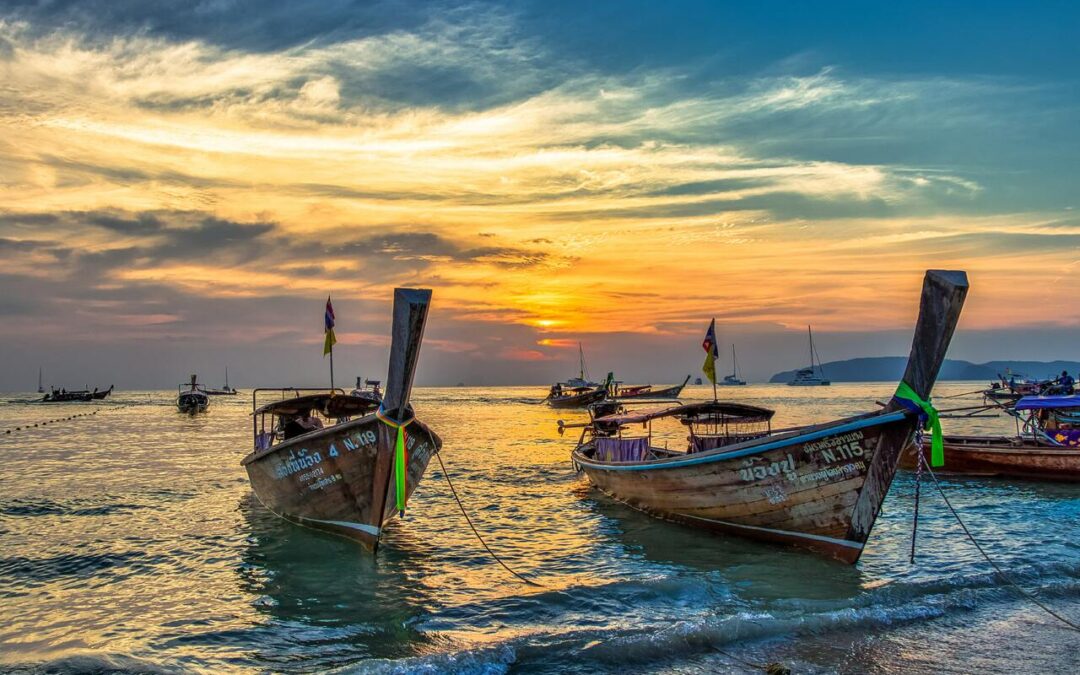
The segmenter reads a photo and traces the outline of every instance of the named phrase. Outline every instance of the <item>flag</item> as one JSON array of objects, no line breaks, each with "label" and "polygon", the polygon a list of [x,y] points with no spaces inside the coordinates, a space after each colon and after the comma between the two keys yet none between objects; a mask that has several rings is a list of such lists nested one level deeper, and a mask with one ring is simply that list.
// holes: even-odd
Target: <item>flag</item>
[{"label": "flag", "polygon": [[716,379],[715,362],[718,357],[718,349],[715,331],[715,319],[713,319],[710,324],[702,344],[703,349],[706,351],[706,358],[703,367],[703,371],[712,383],[716,384]]},{"label": "flag", "polygon": [[337,341],[334,331],[335,321],[335,315],[329,295],[328,297],[325,309],[324,326],[325,335],[324,346],[324,356],[332,352],[332,347]]}]

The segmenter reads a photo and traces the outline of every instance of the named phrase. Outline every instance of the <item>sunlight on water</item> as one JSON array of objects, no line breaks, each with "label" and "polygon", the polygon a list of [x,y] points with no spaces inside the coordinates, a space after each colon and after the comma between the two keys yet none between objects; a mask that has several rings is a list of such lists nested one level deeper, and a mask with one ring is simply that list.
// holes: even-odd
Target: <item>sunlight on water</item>
[{"label": "sunlight on water", "polygon": [[[482,551],[461,516],[435,461],[401,521],[393,523],[375,560],[348,541],[283,523],[254,501],[239,461],[250,445],[250,397],[216,397],[208,414],[192,417],[175,412],[170,392],[119,393],[99,404],[28,405],[29,396],[11,396],[0,408],[0,600],[0,665],[50,669],[306,671],[349,666],[377,671],[548,672],[582,671],[699,672],[748,668],[727,655],[754,662],[781,660],[804,671],[938,672],[945,663],[959,671],[1007,672],[1063,669],[1061,660],[1078,658],[1055,647],[1069,635],[1011,592],[966,543],[934,494],[923,500],[917,565],[908,565],[914,485],[911,475],[899,474],[860,565],[850,567],[794,550],[716,536],[647,518],[593,491],[568,461],[577,434],[557,435],[556,419],[583,419],[580,411],[557,411],[539,404],[542,388],[445,388],[414,391],[417,413],[444,438],[443,462],[482,533],[507,564],[543,585],[531,588],[514,580]],[[1080,486],[949,478],[950,497],[999,562],[1019,581],[1065,613],[1080,617]],[[721,393],[777,410],[774,427],[806,424],[871,410],[895,388],[889,384],[848,384],[809,390],[776,385],[749,386]],[[945,420],[948,432],[1010,432],[1009,418]],[[947,383],[935,393],[940,397],[976,389],[973,383]],[[687,401],[712,395],[705,387],[689,387]]]}]

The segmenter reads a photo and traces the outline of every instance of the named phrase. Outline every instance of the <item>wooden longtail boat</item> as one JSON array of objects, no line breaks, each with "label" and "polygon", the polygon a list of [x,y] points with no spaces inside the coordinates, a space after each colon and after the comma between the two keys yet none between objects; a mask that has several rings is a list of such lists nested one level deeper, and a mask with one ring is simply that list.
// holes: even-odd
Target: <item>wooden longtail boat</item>
[{"label": "wooden longtail boat", "polygon": [[882,410],[833,422],[776,433],[760,428],[761,408],[734,415],[728,411],[690,408],[689,414],[665,413],[656,417],[681,417],[692,433],[685,453],[654,446],[651,441],[651,419],[644,420],[650,431],[645,438],[628,438],[623,432],[625,425],[643,420],[598,418],[585,428],[571,458],[597,488],[632,507],[661,518],[716,531],[805,547],[853,564],[859,559],[896,471],[899,458],[925,420],[912,395],[925,402],[936,379],[956,325],[969,286],[964,272],[927,271],[913,345],[899,393]]},{"label": "wooden longtail boat", "polygon": [[108,397],[114,388],[111,384],[108,389],[99,391],[96,387],[93,391],[85,390],[71,391],[54,389],[43,397],[39,402],[48,403],[71,402],[88,402],[94,400],[102,400]]},{"label": "wooden longtail boat", "polygon": [[[939,473],[972,476],[990,476],[1064,482],[1080,482],[1080,396],[1034,396],[1021,398],[1014,406],[1003,408],[1018,419],[1018,432],[1016,436],[945,436],[944,441],[944,465],[934,470]],[[913,446],[905,451],[901,459],[901,469],[916,470],[918,461],[918,450]]]},{"label": "wooden longtail boat", "polygon": [[[395,289],[391,352],[387,386],[381,406],[367,398],[329,392],[279,401],[256,408],[253,395],[253,430],[255,449],[242,460],[257,498],[267,509],[289,521],[351,538],[374,553],[389,519],[399,510],[421,481],[432,455],[440,450],[443,441],[423,423],[415,419],[409,400],[431,295],[431,290]],[[321,428],[296,430],[290,425],[303,422],[315,410],[333,423]],[[404,464],[395,458],[395,446],[400,422],[404,422]],[[401,466],[404,490],[399,493],[395,476],[396,465]]]},{"label": "wooden longtail boat", "polygon": [[604,400],[609,395],[606,386],[601,385],[595,388],[578,387],[567,389],[563,389],[557,393],[554,388],[545,400],[553,408],[584,408],[590,405]]},{"label": "wooden longtail boat", "polygon": [[664,388],[654,389],[652,385],[643,385],[628,387],[618,387],[614,388],[614,400],[652,399],[671,400],[679,398],[680,394],[689,381],[692,376],[688,375],[682,384]]},{"label": "wooden longtail boat", "polygon": [[176,401],[177,408],[181,412],[193,415],[207,410],[210,402],[209,398],[202,388],[197,382],[197,376],[193,374],[189,383],[178,385],[178,395]]}]

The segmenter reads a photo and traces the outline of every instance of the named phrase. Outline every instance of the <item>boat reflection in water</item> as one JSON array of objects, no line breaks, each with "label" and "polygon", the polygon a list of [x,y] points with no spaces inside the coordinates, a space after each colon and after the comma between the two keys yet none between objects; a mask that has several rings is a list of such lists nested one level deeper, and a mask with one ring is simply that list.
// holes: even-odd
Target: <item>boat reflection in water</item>
[{"label": "boat reflection in water", "polygon": [[387,390],[381,405],[367,397],[351,396],[332,390],[280,400],[257,407],[258,389],[253,395],[253,450],[242,461],[257,497],[270,511],[292,522],[343,535],[375,552],[385,524],[397,512],[403,514],[405,503],[423,477],[431,457],[441,448],[442,440],[414,416],[409,400],[432,291],[396,288],[394,295],[392,338]]}]

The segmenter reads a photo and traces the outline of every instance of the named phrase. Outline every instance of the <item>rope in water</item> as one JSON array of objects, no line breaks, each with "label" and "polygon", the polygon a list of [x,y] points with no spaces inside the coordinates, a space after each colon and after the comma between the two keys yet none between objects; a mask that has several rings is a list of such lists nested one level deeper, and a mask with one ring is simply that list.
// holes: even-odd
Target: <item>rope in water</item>
[{"label": "rope in water", "polygon": [[1049,614],[1073,630],[1080,631],[1080,625],[1060,614],[1042,602],[1031,593],[1014,582],[1005,572],[985,551],[969,530],[955,509],[949,501],[943,489],[931,467],[926,462],[925,455],[921,450],[918,454],[920,463],[929,474],[946,505],[968,538],[982,556],[995,570],[1005,583]]},{"label": "rope in water", "polygon": [[80,418],[89,417],[97,414],[100,412],[121,409],[131,406],[125,405],[106,407],[91,412],[45,420],[33,423],[27,423],[23,425],[3,430],[5,434],[11,434],[12,432],[25,431],[35,428],[43,427],[47,425],[65,421],[73,421]]},{"label": "rope in water", "polygon": [[498,564],[511,574],[526,584],[537,587],[545,588],[543,585],[529,579],[511,568],[498,557],[485,541],[476,528],[466,510],[451,480],[441,457],[441,453],[436,452],[435,455],[439,462],[444,477],[457,503],[462,514],[471,528],[473,533],[484,548]]}]

